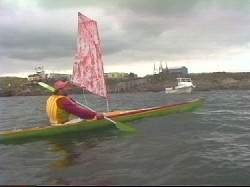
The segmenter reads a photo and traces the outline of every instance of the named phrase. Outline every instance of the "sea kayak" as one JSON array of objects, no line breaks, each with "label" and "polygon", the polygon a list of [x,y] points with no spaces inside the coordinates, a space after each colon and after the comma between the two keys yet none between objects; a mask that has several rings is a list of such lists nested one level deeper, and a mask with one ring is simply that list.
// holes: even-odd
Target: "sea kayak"
[{"label": "sea kayak", "polygon": [[[24,142],[49,138],[60,136],[66,136],[70,134],[78,134],[86,132],[93,132],[98,129],[113,128],[115,127],[110,121],[104,120],[86,120],[75,123],[62,125],[58,126],[53,126],[30,128],[22,129],[6,131],[0,131],[0,143],[19,143]],[[203,99],[196,99],[191,101],[162,106],[156,107],[133,110],[121,111],[117,111],[105,113],[106,116],[116,121],[123,122],[125,123],[145,118],[152,117],[162,116],[171,114],[175,113],[191,111],[199,107],[203,104]]]}]

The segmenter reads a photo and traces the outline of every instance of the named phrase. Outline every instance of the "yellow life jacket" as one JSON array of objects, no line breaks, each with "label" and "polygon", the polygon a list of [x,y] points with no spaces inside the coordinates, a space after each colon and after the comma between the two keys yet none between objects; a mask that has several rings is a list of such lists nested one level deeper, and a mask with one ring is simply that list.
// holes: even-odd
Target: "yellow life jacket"
[{"label": "yellow life jacket", "polygon": [[58,100],[62,98],[69,98],[65,96],[55,95],[53,95],[48,98],[47,103],[46,109],[47,113],[48,116],[51,124],[62,124],[70,120],[69,118],[70,114],[70,113],[67,112],[58,105]]}]

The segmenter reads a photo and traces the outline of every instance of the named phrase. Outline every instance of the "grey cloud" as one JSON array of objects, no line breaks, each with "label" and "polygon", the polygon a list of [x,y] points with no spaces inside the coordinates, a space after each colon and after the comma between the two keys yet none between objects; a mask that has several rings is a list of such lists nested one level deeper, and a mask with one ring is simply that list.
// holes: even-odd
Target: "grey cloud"
[{"label": "grey cloud", "polygon": [[73,66],[73,63],[74,59],[72,58],[68,58],[52,59],[50,58],[42,60],[30,60],[32,59],[26,60],[14,59],[6,58],[2,57],[1,59],[0,57],[0,74],[16,73],[35,72],[35,71],[34,67],[43,65],[46,71],[49,70],[57,71],[64,70],[71,70]]},{"label": "grey cloud", "polygon": [[69,35],[58,32],[57,33],[43,30],[35,30],[15,27],[11,26],[12,27],[6,26],[8,27],[2,27],[0,31],[1,38],[0,39],[0,55],[5,56],[10,58],[31,59],[35,59],[40,60],[49,57],[49,58],[56,57],[63,57],[68,56],[73,54],[75,47],[74,39]]},{"label": "grey cloud", "polygon": [[[51,32],[42,30],[37,32],[38,31],[26,30],[18,30],[18,28],[2,28],[0,31],[1,38],[0,39],[0,55],[5,56],[11,58],[37,60],[48,58],[57,58],[74,56],[76,49],[76,35],[75,37],[71,35],[67,34],[60,33],[60,31],[56,32]],[[111,39],[104,36],[103,41],[105,45],[104,49],[106,54],[111,54],[121,50],[130,44],[119,40],[119,38]]]},{"label": "grey cloud", "polygon": [[[218,1],[212,0],[159,0],[155,1],[149,0],[138,0],[92,1],[55,1],[39,0],[38,3],[43,9],[50,8],[55,10],[60,9],[78,7],[83,11],[85,6],[94,6],[103,7],[105,14],[111,17],[116,17],[121,27],[122,32],[119,33],[109,27],[105,27],[100,31],[105,55],[111,61],[119,63],[119,58],[123,61],[127,61],[146,60],[159,57],[170,59],[184,58],[205,56],[218,50],[222,50],[234,46],[243,46],[250,42],[250,1],[238,0],[240,1],[222,0]],[[8,25],[2,25],[0,31],[0,56],[5,56],[9,58],[33,60],[41,60],[47,58],[73,57],[76,46],[76,37],[75,33],[66,33],[59,30],[42,29],[31,30],[33,29],[22,27],[11,27]],[[107,21],[104,16],[102,20]]]},{"label": "grey cloud", "polygon": [[229,10],[234,10],[249,13],[250,3],[248,0],[193,0],[158,0],[154,1],[150,0],[136,0],[138,1],[130,0],[121,0],[118,4],[119,8],[129,9],[136,13],[140,15],[163,15],[178,16],[182,16],[186,17],[188,15],[193,13],[193,11],[202,12],[208,11],[215,8]]}]

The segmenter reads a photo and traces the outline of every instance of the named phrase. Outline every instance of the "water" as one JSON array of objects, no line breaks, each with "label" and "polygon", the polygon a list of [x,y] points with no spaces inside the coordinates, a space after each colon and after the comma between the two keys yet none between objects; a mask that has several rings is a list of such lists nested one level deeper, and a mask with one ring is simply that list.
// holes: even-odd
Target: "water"
[{"label": "water", "polygon": [[[116,131],[105,132],[85,137],[69,137],[32,142],[18,145],[0,145],[0,185],[6,184],[69,185],[250,185],[249,175],[250,171],[250,91],[212,91],[210,92],[197,92],[191,95],[166,95],[162,92],[156,93],[118,94],[112,95],[111,108],[116,109],[138,108],[182,101],[203,96],[206,100],[204,107],[193,112],[176,114],[169,116],[146,119],[132,123],[140,133],[129,136],[122,136]],[[39,126],[46,126],[48,122],[45,111],[46,96],[37,96],[33,97],[22,97],[0,98],[0,130]],[[104,101],[88,94],[87,98],[92,107],[101,111],[106,108]],[[76,96],[80,102],[82,97]]]}]

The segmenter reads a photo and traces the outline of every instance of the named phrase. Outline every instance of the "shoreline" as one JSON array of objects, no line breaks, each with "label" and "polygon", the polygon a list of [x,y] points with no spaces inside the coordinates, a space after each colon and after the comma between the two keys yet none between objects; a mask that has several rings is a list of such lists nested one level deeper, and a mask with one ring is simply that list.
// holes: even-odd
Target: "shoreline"
[{"label": "shoreline", "polygon": [[[250,90],[250,72],[231,73],[225,72],[216,72],[212,73],[208,73],[190,74],[185,77],[190,77],[196,86],[193,92],[200,91],[204,91],[243,90]],[[149,75],[141,78],[121,79],[110,79],[106,80],[107,88],[109,93],[127,93],[150,92],[159,92],[164,91],[166,87],[171,87],[176,85],[176,79],[177,75],[172,75],[162,73],[155,75]],[[0,97],[23,96],[42,96],[51,95],[51,93],[45,89],[35,83],[29,82],[26,78],[12,77],[0,77]],[[81,94],[82,92],[81,88],[73,89],[73,94]],[[47,84],[53,85],[55,81],[51,81]]]}]

